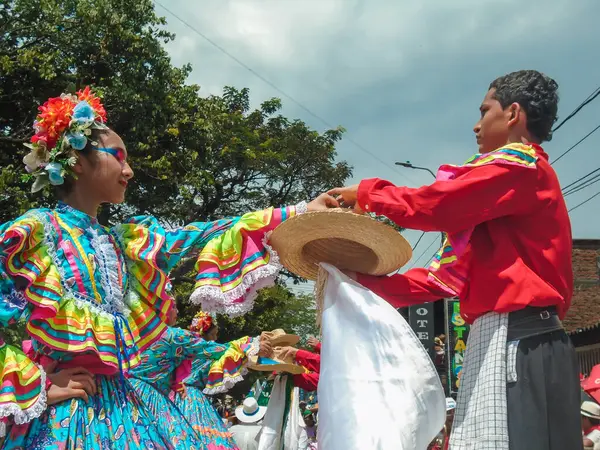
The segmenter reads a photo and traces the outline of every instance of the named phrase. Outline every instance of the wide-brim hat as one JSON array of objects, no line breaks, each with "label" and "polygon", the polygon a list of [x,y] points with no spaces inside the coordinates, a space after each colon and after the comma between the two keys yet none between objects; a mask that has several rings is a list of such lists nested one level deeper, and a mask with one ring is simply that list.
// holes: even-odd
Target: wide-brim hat
[{"label": "wide-brim hat", "polygon": [[288,362],[280,359],[274,355],[268,358],[255,355],[248,357],[248,368],[257,371],[281,373],[283,372],[295,375],[303,374],[305,371],[303,367],[292,362]]},{"label": "wide-brim hat", "polygon": [[272,347],[295,346],[299,342],[300,338],[298,335],[291,334],[287,334],[283,329],[276,329],[272,331],[266,331],[261,333],[261,337],[267,338]]},{"label": "wide-brim hat", "polygon": [[241,406],[236,407],[235,411],[235,415],[240,422],[247,423],[252,423],[257,422],[263,418],[266,413],[267,407],[259,406],[257,401],[252,397],[246,398]]},{"label": "wide-brim hat", "polygon": [[600,405],[597,404],[591,401],[584,401],[581,405],[580,409],[582,410],[580,412],[582,416],[585,416],[594,419],[600,420]]},{"label": "wide-brim hat", "polygon": [[399,269],[410,260],[412,253],[410,245],[397,230],[366,215],[359,215],[344,209],[331,209],[325,211],[311,212],[295,216],[285,221],[274,230],[270,238],[270,243],[279,256],[281,262],[286,269],[306,279],[317,280],[319,263],[328,263],[340,269],[371,275],[386,275]]}]

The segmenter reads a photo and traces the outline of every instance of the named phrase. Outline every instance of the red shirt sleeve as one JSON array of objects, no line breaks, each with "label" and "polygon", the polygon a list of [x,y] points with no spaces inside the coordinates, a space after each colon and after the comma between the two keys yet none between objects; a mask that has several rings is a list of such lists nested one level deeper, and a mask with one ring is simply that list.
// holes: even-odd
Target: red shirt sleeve
[{"label": "red shirt sleeve", "polygon": [[321,342],[319,342],[314,348],[315,353],[320,354],[321,350]]},{"label": "red shirt sleeve", "polygon": [[357,282],[369,289],[396,308],[405,307],[418,304],[435,301],[443,298],[447,298],[449,294],[428,280],[429,271],[424,268],[415,268],[404,273],[381,277],[361,274],[357,274]]},{"label": "red shirt sleeve", "polygon": [[311,372],[303,374],[293,376],[293,381],[295,386],[305,390],[309,392],[316,391],[318,387],[319,373],[315,372]]},{"label": "red shirt sleeve", "polygon": [[489,164],[471,168],[454,179],[445,181],[436,181],[431,185],[418,188],[398,187],[387,181],[379,179],[368,179],[361,182],[357,193],[358,204],[363,210],[386,216],[400,226],[408,228],[430,231],[458,232],[492,219],[504,216],[529,212],[536,201],[537,170],[523,166],[504,164]]},{"label": "red shirt sleeve", "polygon": [[296,363],[306,368],[312,372],[320,372],[320,355],[306,351],[306,350],[299,349],[296,354],[295,359]]}]

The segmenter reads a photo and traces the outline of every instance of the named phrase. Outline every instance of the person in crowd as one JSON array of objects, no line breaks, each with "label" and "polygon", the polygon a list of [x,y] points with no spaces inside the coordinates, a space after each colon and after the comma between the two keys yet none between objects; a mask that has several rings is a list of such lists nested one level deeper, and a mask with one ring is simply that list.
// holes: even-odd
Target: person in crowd
[{"label": "person in crowd", "polygon": [[303,414],[304,420],[306,427],[305,427],[307,435],[309,441],[316,441],[317,437],[317,430],[315,416],[310,411],[306,410]]},{"label": "person in crowd", "polygon": [[600,405],[591,401],[583,401],[580,409],[581,413],[581,422],[583,437],[583,444],[585,448],[589,448],[595,450],[600,450]]},{"label": "person in crowd", "polygon": [[308,392],[312,392],[317,390],[318,386],[320,367],[320,354],[309,352],[305,350],[294,348],[295,347],[286,346],[278,349],[280,360],[291,360],[296,364],[304,367],[305,373],[293,375],[293,385]]},{"label": "person in crowd", "polygon": [[266,413],[268,407],[259,406],[256,400],[252,397],[248,397],[243,402],[243,404],[235,409],[235,416],[238,420],[238,424],[234,425],[230,430],[236,443],[240,450],[258,450],[258,442],[257,438],[262,426],[262,420]]}]

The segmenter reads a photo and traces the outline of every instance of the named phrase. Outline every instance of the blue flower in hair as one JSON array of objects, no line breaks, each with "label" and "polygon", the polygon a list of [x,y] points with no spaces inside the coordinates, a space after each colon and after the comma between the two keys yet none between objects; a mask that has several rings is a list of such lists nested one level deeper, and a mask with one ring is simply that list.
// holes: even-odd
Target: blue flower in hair
[{"label": "blue flower in hair", "polygon": [[80,101],[73,110],[72,119],[76,121],[80,124],[86,124],[94,121],[95,117],[95,111],[87,101]]},{"label": "blue flower in hair", "polygon": [[45,170],[48,174],[50,184],[55,185],[61,185],[64,183],[64,179],[62,175],[63,169],[61,164],[55,162],[51,162],[46,165]]},{"label": "blue flower in hair", "polygon": [[74,149],[78,150],[82,150],[86,147],[87,143],[87,138],[84,133],[80,132],[74,132],[70,133],[66,133],[65,137],[69,145]]}]

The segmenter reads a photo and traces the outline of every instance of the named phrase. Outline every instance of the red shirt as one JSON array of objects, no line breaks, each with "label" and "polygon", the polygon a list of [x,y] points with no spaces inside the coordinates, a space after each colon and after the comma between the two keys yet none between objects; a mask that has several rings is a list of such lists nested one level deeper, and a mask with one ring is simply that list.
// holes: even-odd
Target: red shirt
[{"label": "red shirt", "polygon": [[[440,231],[455,233],[474,227],[469,243],[457,263],[467,267],[466,283],[458,293],[461,304],[461,315],[470,323],[487,312],[511,312],[530,306],[542,307],[556,304],[561,320],[570,306],[573,287],[571,227],[569,217],[556,174],[548,162],[548,157],[541,147],[534,145],[538,159],[533,168],[507,164],[487,164],[474,167],[464,167],[455,178],[419,188],[398,187],[389,182],[378,179],[362,180],[358,190],[358,204],[363,210],[386,216],[402,227],[427,231]],[[358,281],[398,308],[448,297],[448,293],[431,283],[428,269],[419,268],[389,277],[358,276]]]},{"label": "red shirt", "polygon": [[587,435],[593,431],[596,430],[600,431],[600,426],[596,425],[584,430],[583,432],[584,436]]},{"label": "red shirt", "polygon": [[309,392],[317,390],[318,386],[320,367],[320,356],[316,354],[301,349],[297,351],[295,359],[296,363],[306,368],[309,372],[298,375],[294,375],[293,379],[294,385]]}]

